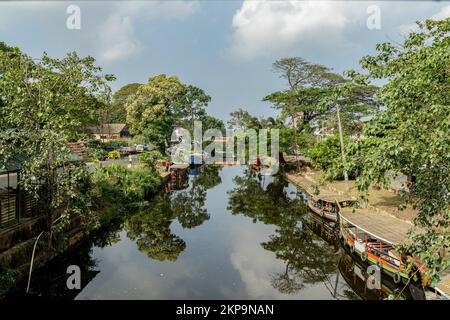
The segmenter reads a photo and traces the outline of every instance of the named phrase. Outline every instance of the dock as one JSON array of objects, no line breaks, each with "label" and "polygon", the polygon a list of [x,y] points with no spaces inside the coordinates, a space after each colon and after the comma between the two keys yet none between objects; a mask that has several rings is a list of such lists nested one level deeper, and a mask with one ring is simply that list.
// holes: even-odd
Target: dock
[{"label": "dock", "polygon": [[397,245],[402,242],[408,240],[408,232],[413,226],[412,224],[405,221],[372,209],[366,208],[352,209],[354,208],[342,208],[339,213],[341,219],[355,226],[359,229],[383,241],[392,245]]},{"label": "dock", "polygon": [[175,170],[184,170],[188,168],[189,168],[189,164],[184,163],[180,164],[174,164],[169,167],[171,171],[172,169]]}]

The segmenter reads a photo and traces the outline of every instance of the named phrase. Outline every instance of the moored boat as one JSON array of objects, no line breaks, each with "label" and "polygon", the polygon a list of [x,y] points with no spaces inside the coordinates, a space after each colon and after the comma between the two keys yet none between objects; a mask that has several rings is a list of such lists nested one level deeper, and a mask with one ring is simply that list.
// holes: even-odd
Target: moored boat
[{"label": "moored boat", "polygon": [[[417,282],[425,272],[424,268],[413,257],[401,255],[396,249],[399,244],[408,239],[407,234],[412,225],[405,221],[377,212],[372,212],[368,209],[356,209],[344,208],[339,211],[340,237],[352,253],[358,256],[362,261],[372,265],[378,266],[382,272],[392,277],[395,283],[409,283],[410,280]],[[416,270],[410,270],[407,265],[408,260],[412,262],[416,266]]]},{"label": "moored boat", "polygon": [[313,212],[322,217],[329,220],[333,221],[337,221],[337,216],[339,209],[339,207],[343,208],[352,205],[356,202],[356,199],[349,197],[341,195],[329,194],[321,195],[317,196],[313,196],[309,198],[307,202],[308,206]]},{"label": "moored boat", "polygon": [[422,289],[420,294],[412,294],[416,292],[416,288],[411,284],[405,289],[403,285],[395,284],[390,277],[381,277],[378,288],[371,289],[367,284],[371,282],[370,275],[367,273],[365,264],[352,257],[348,252],[344,251],[339,260],[338,266],[340,273],[346,282],[353,290],[357,294],[360,299],[371,300],[381,300],[388,299],[390,296],[394,296],[398,299],[411,299],[424,300],[424,294]]}]

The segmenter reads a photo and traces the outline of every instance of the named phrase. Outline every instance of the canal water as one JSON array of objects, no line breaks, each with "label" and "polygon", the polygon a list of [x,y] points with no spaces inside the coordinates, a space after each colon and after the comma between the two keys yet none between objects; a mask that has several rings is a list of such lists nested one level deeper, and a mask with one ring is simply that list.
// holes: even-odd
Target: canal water
[{"label": "canal water", "polygon": [[[373,299],[386,298],[387,294],[397,288],[383,279],[383,290],[368,290],[364,278],[364,266],[356,264],[353,258],[326,236],[334,226],[311,217],[305,205],[303,194],[280,176],[262,176],[245,167],[235,166],[222,168],[208,167],[190,173],[188,186],[181,190],[165,190],[152,199],[149,205],[126,217],[114,226],[85,241],[76,249],[66,253],[33,273],[31,291],[35,296],[53,299],[355,299],[366,298]],[[81,268],[82,290],[68,290],[66,284],[68,265],[77,265]]]}]

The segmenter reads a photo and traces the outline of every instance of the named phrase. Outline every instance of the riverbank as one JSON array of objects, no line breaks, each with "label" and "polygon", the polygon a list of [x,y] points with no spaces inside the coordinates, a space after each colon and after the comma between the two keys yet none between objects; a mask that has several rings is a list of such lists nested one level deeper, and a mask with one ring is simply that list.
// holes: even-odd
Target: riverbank
[{"label": "riverbank", "polygon": [[[119,215],[117,221],[98,233],[95,237],[86,237],[84,245],[55,259],[43,268],[36,270],[32,280],[32,293],[41,297],[55,299],[260,299],[358,299],[354,282],[347,283],[338,267],[341,257],[336,254],[336,249],[304,225],[309,218],[301,209],[304,203],[301,195],[293,196],[296,187],[279,176],[266,176],[263,182],[260,176],[245,166],[205,166],[203,171],[196,175],[189,175],[189,187],[180,190],[162,191],[153,197],[146,206],[142,206],[128,215]],[[65,282],[67,278],[66,269],[68,265],[79,265],[82,276],[81,290],[67,290]],[[387,294],[385,290],[370,295],[360,292],[362,299],[383,299]],[[355,279],[354,268],[346,270],[350,279]],[[388,281],[394,290],[398,287],[387,279],[383,279],[383,287]],[[289,283],[284,279],[288,273]]]},{"label": "riverbank", "polygon": [[[338,195],[342,195],[358,199],[359,195],[355,185],[355,181],[353,180],[348,181],[348,187],[345,181],[325,181],[322,172],[318,170],[308,168],[298,172],[290,171],[285,173],[285,178],[309,194],[324,193],[334,193]],[[393,190],[389,190],[382,188],[370,188],[368,196],[368,202],[367,207],[378,213],[384,214],[411,223],[418,212],[409,205],[401,211],[399,207],[402,203],[400,196]]]},{"label": "riverbank", "polygon": [[[87,233],[83,227],[80,217],[73,218],[60,236],[54,236],[56,243],[51,247],[48,246],[48,237],[45,231],[47,226],[45,213],[40,215],[23,221],[19,224],[1,230],[0,235],[0,278],[3,283],[0,283],[0,296],[8,291],[8,287],[13,286],[17,283],[23,283],[28,277],[33,251],[35,252],[33,262],[33,269],[37,269],[45,265],[58,256],[76,246],[84,239]],[[121,214],[116,206],[111,206],[115,199],[110,199],[107,201],[101,197],[97,199],[94,195],[93,200],[94,205],[92,208],[97,214],[100,224],[99,228],[101,228],[106,224],[115,219],[115,216]],[[95,175],[96,171],[101,168],[105,169],[112,166],[119,166],[128,172],[147,170],[136,158],[131,164],[123,159],[119,160],[104,161],[100,163],[87,163],[86,165],[89,171]],[[156,172],[160,178],[156,179],[151,179],[151,183],[156,183],[155,188],[161,188],[169,179],[171,173],[167,171],[162,162],[158,163],[156,167]],[[136,193],[146,194],[145,190],[140,191],[134,190]],[[146,188],[146,183],[138,186],[140,188]],[[7,277],[9,285],[2,279]],[[121,194],[124,188],[118,188]],[[94,183],[93,189],[99,186]],[[136,172],[136,179],[140,175]]]},{"label": "riverbank", "polygon": [[[369,190],[368,197],[368,203],[361,208],[356,209],[348,208],[344,208],[340,213],[341,219],[349,221],[363,231],[389,243],[397,245],[403,242],[409,241],[408,232],[414,227],[413,220],[418,213],[409,204],[403,211],[399,207],[402,202],[400,195],[394,190],[373,187]],[[348,197],[358,198],[358,192],[355,186],[355,181],[349,181],[347,185],[345,181],[324,181],[322,172],[309,168],[302,168],[302,171],[289,171],[284,174],[285,178],[299,188],[305,191],[308,195],[321,194],[326,194],[333,193],[337,195]],[[450,276],[448,271],[441,274],[441,281],[433,288],[429,288],[437,293],[435,294],[430,291],[427,294],[427,299],[449,299],[450,295]]]}]

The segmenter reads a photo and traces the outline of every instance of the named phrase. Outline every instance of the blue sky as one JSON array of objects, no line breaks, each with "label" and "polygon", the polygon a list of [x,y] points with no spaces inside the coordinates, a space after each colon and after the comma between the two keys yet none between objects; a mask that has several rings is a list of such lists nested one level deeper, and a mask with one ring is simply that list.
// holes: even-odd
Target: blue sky
[{"label": "blue sky", "polygon": [[[268,1],[251,0],[243,1],[100,1],[67,2],[59,1],[35,2],[14,1],[0,3],[0,40],[19,47],[33,57],[38,57],[45,51],[54,56],[61,57],[71,51],[95,57],[106,73],[113,73],[118,77],[112,88],[117,89],[130,82],[146,82],[150,76],[162,73],[179,76],[180,81],[202,87],[212,98],[208,112],[226,121],[230,112],[239,108],[245,108],[255,115],[264,116],[276,114],[270,105],[261,101],[264,96],[273,91],[281,89],[286,85],[271,69],[272,62],[281,57],[299,56],[316,63],[324,64],[338,72],[358,68],[358,60],[363,56],[374,52],[375,43],[387,41],[401,41],[417,20],[433,17],[442,18],[450,16],[450,2],[420,1],[373,1]],[[77,4],[81,10],[81,30],[69,30],[66,26],[67,15],[66,10],[70,4]],[[380,10],[380,29],[368,30],[366,23],[368,17],[367,8],[375,4]]]}]

